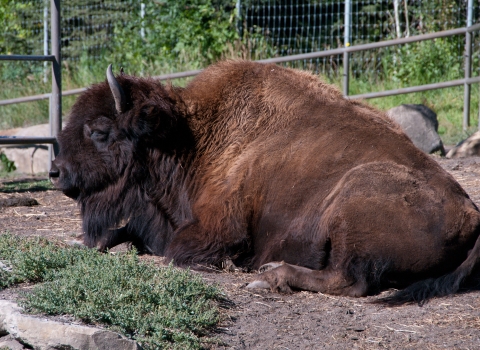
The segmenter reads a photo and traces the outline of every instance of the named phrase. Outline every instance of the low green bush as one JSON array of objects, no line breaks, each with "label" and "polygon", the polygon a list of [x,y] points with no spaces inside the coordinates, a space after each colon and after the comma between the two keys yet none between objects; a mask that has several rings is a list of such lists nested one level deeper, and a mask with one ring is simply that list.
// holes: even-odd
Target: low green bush
[{"label": "low green bush", "polygon": [[6,155],[2,152],[0,152],[0,174],[3,172],[9,173],[15,171],[16,169],[16,167],[14,161],[9,160]]},{"label": "low green bush", "polygon": [[2,234],[0,238],[0,288],[5,288],[23,282],[38,283],[30,293],[26,294],[20,304],[29,312],[51,315],[68,314],[89,324],[103,324],[137,341],[146,349],[198,349],[204,347],[205,343],[215,341],[207,336],[212,328],[219,322],[220,316],[216,301],[221,299],[222,295],[218,288],[204,283],[200,277],[188,271],[171,267],[156,267],[152,264],[140,261],[135,251],[122,254],[100,254],[96,250],[61,247],[42,238],[21,238],[8,234]]}]

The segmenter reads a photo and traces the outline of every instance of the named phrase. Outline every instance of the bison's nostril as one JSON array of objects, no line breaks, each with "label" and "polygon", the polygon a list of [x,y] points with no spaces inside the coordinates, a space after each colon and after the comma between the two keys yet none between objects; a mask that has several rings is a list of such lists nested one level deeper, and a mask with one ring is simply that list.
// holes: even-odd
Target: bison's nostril
[{"label": "bison's nostril", "polygon": [[59,177],[60,173],[61,172],[57,169],[51,169],[49,172],[49,177],[54,178],[55,178]]}]

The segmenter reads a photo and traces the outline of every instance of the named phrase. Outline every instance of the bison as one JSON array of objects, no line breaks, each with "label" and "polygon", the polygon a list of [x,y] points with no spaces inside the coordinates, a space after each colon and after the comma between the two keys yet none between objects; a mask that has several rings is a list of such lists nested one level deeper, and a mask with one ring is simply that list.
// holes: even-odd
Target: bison
[{"label": "bison", "polygon": [[476,275],[480,257],[480,212],[459,184],[431,158],[417,149],[396,124],[383,113],[357,101],[348,100],[335,88],[309,73],[273,65],[244,61],[223,61],[209,67],[184,88],[165,85],[154,79],[121,74],[115,77],[109,65],[106,81],[92,86],[78,98],[71,110],[68,124],[58,137],[60,151],[53,163],[49,174],[56,187],[78,202],[83,219],[84,244],[104,250],[124,242],[131,242],[141,251],[166,257],[179,265],[219,264],[229,260],[239,267],[261,270],[249,287],[270,288],[275,291],[305,290],[347,296],[367,296],[391,287],[405,288],[381,300],[392,305],[411,302],[423,303],[430,298],[455,293]]}]

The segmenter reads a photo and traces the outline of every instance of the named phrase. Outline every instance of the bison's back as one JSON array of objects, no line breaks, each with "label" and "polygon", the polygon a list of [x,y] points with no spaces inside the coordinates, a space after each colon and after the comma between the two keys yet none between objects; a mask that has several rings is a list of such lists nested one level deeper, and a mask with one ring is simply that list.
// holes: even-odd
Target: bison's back
[{"label": "bison's back", "polygon": [[[344,99],[338,91],[310,74],[280,67],[249,62],[224,62],[208,69],[184,91],[188,101],[194,101],[192,127],[198,137],[198,161],[196,166],[203,182],[192,210],[203,219],[205,230],[214,232],[232,230],[230,236],[239,241],[246,231],[253,241],[253,266],[273,260],[285,260],[300,265],[317,268],[324,266],[323,246],[333,230],[324,219],[327,211],[344,213],[348,228],[358,221],[358,227],[353,230],[345,229],[352,237],[370,232],[376,237],[392,237],[391,246],[404,233],[408,239],[429,232],[424,242],[412,241],[412,245],[423,245],[433,237],[438,237],[438,246],[446,242],[445,232],[452,231],[454,236],[461,235],[461,215],[471,210],[476,213],[476,208],[453,178],[428,156],[416,148],[396,124],[382,113],[360,103]],[[419,196],[407,211],[392,213],[396,221],[380,218],[371,228],[356,219],[355,207],[365,217],[387,212],[404,203],[407,189],[413,189],[420,184]],[[338,193],[346,202],[339,208],[332,204],[333,211],[325,202],[352,173],[354,178],[346,182],[363,194],[349,204],[347,191]],[[394,186],[390,181],[396,177],[392,174],[410,177],[409,187]],[[381,248],[379,243],[370,245],[373,252]],[[373,186],[370,181],[373,176],[378,180]],[[382,164],[382,171],[372,164]],[[410,221],[412,225],[404,226],[403,221]],[[393,194],[384,195],[394,188]],[[469,232],[469,240],[475,233]]]}]

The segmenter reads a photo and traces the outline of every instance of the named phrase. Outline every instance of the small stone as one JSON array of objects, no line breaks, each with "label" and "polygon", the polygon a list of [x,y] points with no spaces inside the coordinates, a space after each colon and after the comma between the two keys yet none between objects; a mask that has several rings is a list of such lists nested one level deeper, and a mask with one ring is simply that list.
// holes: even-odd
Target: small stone
[{"label": "small stone", "polygon": [[[469,137],[458,144],[449,151],[446,156],[448,158],[462,158],[474,156],[480,156],[480,131],[477,131]],[[455,169],[455,167],[451,170],[457,170],[460,168]]]},{"label": "small stone", "polygon": [[24,346],[13,338],[11,335],[5,335],[7,336],[0,337],[0,349],[19,350],[23,350],[24,348]]},{"label": "small stone", "polygon": [[0,207],[9,207],[28,206],[32,206],[39,205],[39,203],[34,198],[26,197],[12,197],[8,198],[0,199]]}]

